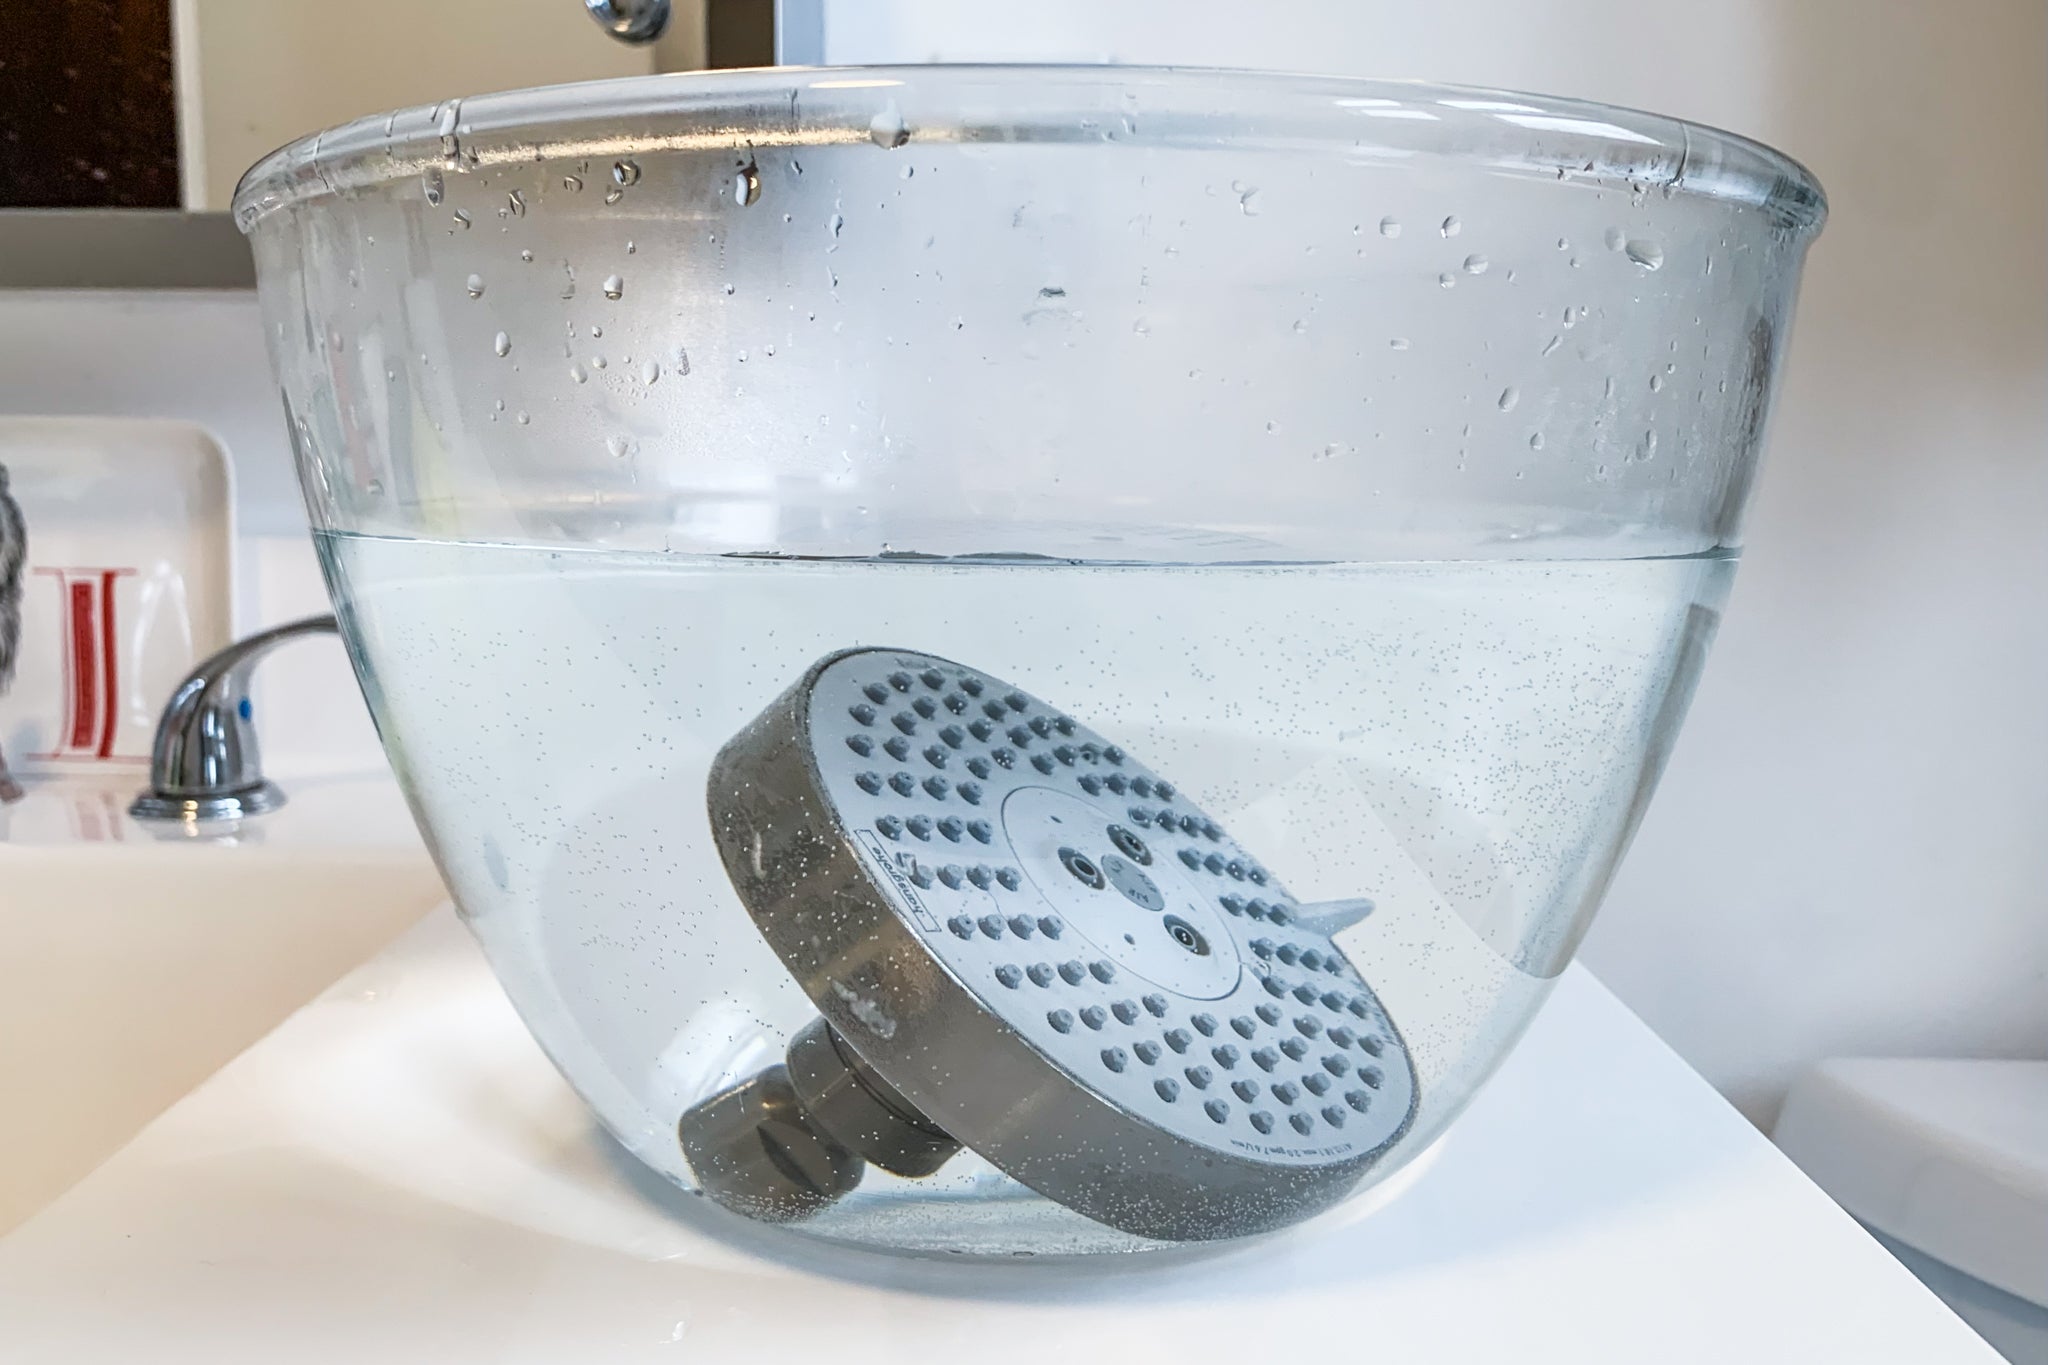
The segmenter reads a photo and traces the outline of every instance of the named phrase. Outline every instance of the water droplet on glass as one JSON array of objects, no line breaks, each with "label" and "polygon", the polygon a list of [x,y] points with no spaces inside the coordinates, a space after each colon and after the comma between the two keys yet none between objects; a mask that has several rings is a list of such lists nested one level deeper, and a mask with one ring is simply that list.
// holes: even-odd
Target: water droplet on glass
[{"label": "water droplet on glass", "polygon": [[677,346],[673,364],[674,372],[679,376],[688,376],[691,371],[690,360],[685,347]]},{"label": "water droplet on glass", "polygon": [[606,449],[615,458],[625,458],[634,453],[637,447],[634,441],[628,436],[616,434],[606,438]]},{"label": "water droplet on glass", "polygon": [[592,368],[599,370],[605,370],[608,366],[608,359],[600,353],[591,357],[590,363]]},{"label": "water droplet on glass", "polygon": [[1625,244],[1625,253],[1630,260],[1648,270],[1654,271],[1660,269],[1664,261],[1664,254],[1660,244],[1646,239],[1631,239]]},{"label": "water droplet on glass", "polygon": [[637,246],[634,240],[629,239],[626,244],[626,253],[630,255],[637,253]]},{"label": "water droplet on glass", "polygon": [[658,380],[660,373],[660,368],[657,362],[649,359],[641,365],[639,375],[641,383],[646,386],[651,386]]},{"label": "water droplet on glass", "polygon": [[899,148],[908,141],[908,132],[900,111],[892,101],[874,115],[869,123],[869,136],[875,145],[888,149]]},{"label": "water droplet on glass", "polygon": [[915,167],[910,164],[905,164],[899,173],[900,178],[906,180],[914,178],[915,172]]},{"label": "water droplet on glass", "polygon": [[603,202],[607,205],[615,205],[623,196],[623,191],[615,186],[606,192]]},{"label": "water droplet on glass", "polygon": [[629,187],[637,183],[641,176],[641,170],[636,161],[628,159],[621,159],[614,162],[611,171],[611,178],[616,186]]},{"label": "water droplet on glass", "polygon": [[1397,238],[1401,235],[1402,227],[1398,220],[1391,216],[1386,216],[1379,221],[1378,228],[1380,235],[1388,239]]},{"label": "water droplet on glass", "polygon": [[606,277],[601,286],[603,294],[607,299],[617,301],[623,296],[623,281],[621,276],[614,274]]},{"label": "water droplet on glass", "polygon": [[735,289],[734,284],[727,282],[722,287],[723,293],[728,296],[734,295]]},{"label": "water droplet on glass", "polygon": [[1408,351],[1412,345],[1408,338],[1401,337],[1390,338],[1388,344],[1391,349],[1398,351]]},{"label": "water droplet on glass", "polygon": [[1545,438],[1541,432],[1537,432],[1530,435],[1528,443],[1531,449],[1540,451],[1544,448],[1545,442]]},{"label": "water droplet on glass", "polygon": [[1269,419],[1264,425],[1265,431],[1269,434],[1276,433],[1279,429],[1279,423],[1275,420]]},{"label": "water droplet on glass", "polygon": [[1462,231],[1462,225],[1456,215],[1444,217],[1440,225],[1440,231],[1443,237],[1448,238],[1457,236]]},{"label": "water droplet on glass", "polygon": [[1515,387],[1509,386],[1502,391],[1497,400],[1497,405],[1500,411],[1505,412],[1512,411],[1519,401],[1519,392]]},{"label": "water droplet on glass", "polygon": [[570,376],[575,383],[580,384],[587,382],[589,376],[587,371],[581,363],[572,363],[569,369]]},{"label": "water droplet on glass", "polygon": [[534,259],[534,253],[529,249],[522,249],[519,254],[519,257],[522,262],[531,263]]},{"label": "water droplet on glass", "polygon": [[603,334],[602,326],[597,324],[592,324],[589,328],[589,333],[592,338],[601,338]]},{"label": "water droplet on glass", "polygon": [[507,207],[514,217],[524,217],[526,210],[526,204],[521,190],[514,189],[507,195]]},{"label": "water droplet on glass", "polygon": [[1151,330],[1149,321],[1143,318],[1134,319],[1131,330],[1135,333],[1141,335],[1149,335]]},{"label": "water droplet on glass", "polygon": [[1646,462],[1654,458],[1658,447],[1658,440],[1657,433],[1653,429],[1645,432],[1637,448],[1636,457],[1639,461]]},{"label": "water droplet on glass", "polygon": [[1462,268],[1466,274],[1476,276],[1485,273],[1489,267],[1489,260],[1482,254],[1471,254],[1466,257],[1462,264]]},{"label": "water droplet on glass", "polygon": [[747,207],[757,203],[761,196],[761,182],[757,166],[751,161],[736,172],[733,187],[734,202],[741,207]]},{"label": "water droplet on glass", "polygon": [[580,177],[573,175],[565,175],[562,182],[564,190],[572,193],[579,192],[584,188],[584,183]]},{"label": "water droplet on glass", "polygon": [[493,342],[493,349],[495,354],[500,357],[508,355],[511,348],[511,341],[508,334],[502,330],[495,334]]},{"label": "water droplet on glass", "polygon": [[1324,445],[1312,458],[1321,461],[1325,461],[1336,458],[1346,453],[1346,446],[1340,442],[1331,442]]},{"label": "water droplet on glass", "polygon": [[1259,189],[1255,186],[1249,186],[1240,181],[1233,181],[1231,188],[1237,194],[1240,211],[1247,216],[1257,216],[1259,209],[1258,201]]},{"label": "water droplet on glass", "polygon": [[522,409],[515,412],[515,419],[518,424],[523,425],[529,425],[531,421],[530,413]]},{"label": "water droplet on glass", "polygon": [[845,219],[843,215],[835,212],[828,221],[828,226],[831,237],[836,242],[840,236],[845,224]]},{"label": "water droplet on glass", "polygon": [[1621,251],[1626,247],[1626,236],[1619,227],[1610,227],[1603,233],[1603,240],[1608,250]]},{"label": "water droplet on glass", "polygon": [[1292,323],[1292,330],[1295,335],[1304,335],[1308,331],[1307,326],[1304,320],[1298,319]]},{"label": "water droplet on glass", "polygon": [[481,298],[485,291],[485,283],[479,274],[472,273],[468,276],[465,287],[468,296],[474,299]]},{"label": "water droplet on glass", "polygon": [[1662,375],[1654,374],[1650,377],[1649,384],[1650,391],[1654,393],[1660,391],[1665,383]]},{"label": "water droplet on glass", "polygon": [[466,210],[457,209],[453,211],[453,219],[458,226],[466,230],[470,228],[472,219]]},{"label": "water droplet on glass", "polygon": [[1561,335],[1554,334],[1543,346],[1540,354],[1547,357],[1561,346]]},{"label": "water droplet on glass", "polygon": [[772,357],[777,353],[773,344],[768,344],[763,347],[765,357]]},{"label": "water droplet on glass", "polygon": [[1439,286],[1445,289],[1450,289],[1455,287],[1457,281],[1455,276],[1449,272],[1444,272],[1439,275],[1438,280]]},{"label": "water droplet on glass", "polygon": [[431,206],[440,206],[444,197],[444,178],[439,170],[430,169],[422,175],[422,184],[426,202]]}]

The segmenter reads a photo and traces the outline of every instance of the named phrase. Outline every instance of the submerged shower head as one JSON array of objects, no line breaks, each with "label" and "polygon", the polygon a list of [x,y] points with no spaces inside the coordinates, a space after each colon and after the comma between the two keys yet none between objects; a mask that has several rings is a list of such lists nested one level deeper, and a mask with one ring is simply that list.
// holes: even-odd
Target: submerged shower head
[{"label": "submerged shower head", "polygon": [[756,926],[823,1015],[791,1042],[788,1061],[701,1103],[682,1117],[681,1141],[705,1190],[732,1208],[774,1220],[804,1217],[852,1190],[866,1162],[908,1177],[931,1174],[963,1144],[1030,1188],[1107,1225],[1154,1239],[1195,1240],[1248,1234],[1294,1223],[1336,1202],[1408,1127],[1418,1091],[1402,1036],[1331,934],[1370,903],[1298,904],[1268,870],[1170,782],[1079,721],[999,679],[938,657],[903,650],[861,648],[822,659],[719,752],[707,784],[713,834],[727,870]]}]

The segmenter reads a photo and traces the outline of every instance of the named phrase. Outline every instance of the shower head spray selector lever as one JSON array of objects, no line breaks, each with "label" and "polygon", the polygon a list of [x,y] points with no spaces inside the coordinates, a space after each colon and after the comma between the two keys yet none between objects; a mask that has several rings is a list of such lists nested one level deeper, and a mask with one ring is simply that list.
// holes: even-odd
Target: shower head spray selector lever
[{"label": "shower head spray selector lever", "polygon": [[712,828],[724,865],[759,930],[820,1011],[779,1064],[691,1108],[679,1125],[684,1150],[707,1193],[736,1210],[778,1221],[808,1216],[853,1191],[868,1163],[903,1177],[929,1176],[963,1145],[1027,1186],[1095,1220],[1144,1237],[1200,1241],[1290,1225],[1336,1202],[1410,1126],[1418,1096],[1402,1036],[1332,934],[1371,908],[1365,900],[1302,905],[1214,819],[1120,746],[1009,683],[941,658],[897,649],[860,649],[822,659],[719,752],[707,783]]}]

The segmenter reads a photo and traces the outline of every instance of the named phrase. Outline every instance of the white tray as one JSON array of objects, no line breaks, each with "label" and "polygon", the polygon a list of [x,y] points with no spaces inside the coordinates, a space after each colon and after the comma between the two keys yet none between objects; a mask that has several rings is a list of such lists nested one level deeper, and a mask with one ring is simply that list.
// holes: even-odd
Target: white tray
[{"label": "white tray", "polygon": [[203,430],[189,423],[154,419],[0,418],[0,456],[27,527],[28,559],[23,582],[23,620],[15,678],[0,700],[0,749],[17,775],[133,768],[147,763],[156,720],[172,691],[197,662],[231,640],[233,527],[230,470],[224,452]]}]

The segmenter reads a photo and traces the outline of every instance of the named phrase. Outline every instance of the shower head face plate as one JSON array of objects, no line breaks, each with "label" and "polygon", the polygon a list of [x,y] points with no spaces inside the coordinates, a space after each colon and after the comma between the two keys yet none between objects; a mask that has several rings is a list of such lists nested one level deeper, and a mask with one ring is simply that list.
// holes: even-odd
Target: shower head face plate
[{"label": "shower head face plate", "polygon": [[1297,902],[1257,859],[1175,785],[1107,737],[1006,681],[928,654],[875,648],[826,658],[720,753],[711,782],[712,821],[730,872],[757,924],[827,1017],[874,1068],[952,1135],[1031,1187],[1101,1220],[1147,1236],[1214,1237],[1286,1225],[1335,1201],[1406,1128],[1415,1109],[1415,1079],[1401,1036],[1353,965],[1329,939],[1300,922]]}]

